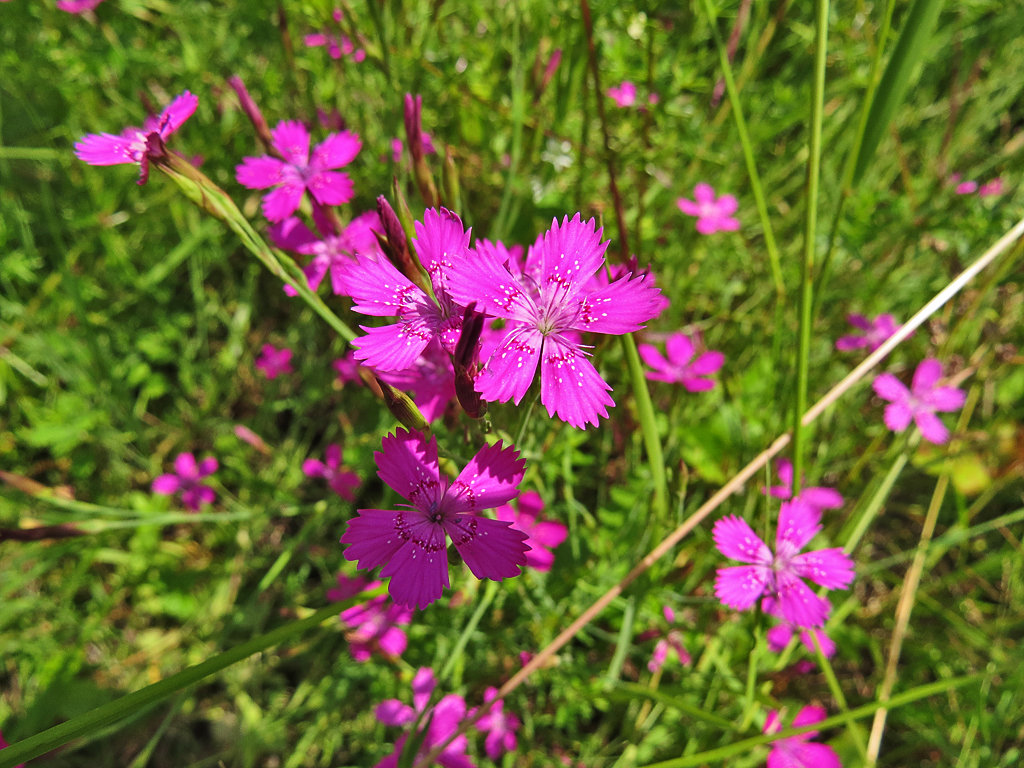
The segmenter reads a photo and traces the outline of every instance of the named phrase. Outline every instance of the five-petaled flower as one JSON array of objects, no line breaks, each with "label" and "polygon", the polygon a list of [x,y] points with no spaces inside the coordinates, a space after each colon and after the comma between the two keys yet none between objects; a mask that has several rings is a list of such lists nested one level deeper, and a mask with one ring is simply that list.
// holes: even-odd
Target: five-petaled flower
[{"label": "five-petaled flower", "polygon": [[593,219],[583,222],[578,212],[571,220],[555,221],[530,249],[522,273],[513,262],[502,263],[496,256],[497,249],[480,250],[472,257],[454,258],[449,273],[449,289],[455,300],[467,304],[475,300],[478,309],[491,316],[508,320],[501,339],[487,360],[476,381],[476,389],[485,400],[504,402],[512,398],[517,405],[529,390],[538,366],[541,370],[541,400],[550,415],[581,429],[608,415],[606,407],[614,405],[609,386],[588,359],[577,333],[585,331],[619,335],[636,331],[659,312],[660,292],[646,277],[629,274],[599,289],[587,286],[592,276],[604,266],[604,254],[609,241],[601,242],[603,229],[597,229]]},{"label": "five-petaled flower", "polygon": [[262,204],[264,214],[269,221],[278,222],[295,212],[300,205],[306,189],[319,205],[338,205],[348,202],[354,194],[354,184],[346,173],[335,170],[351,163],[361,148],[360,138],[355,134],[347,131],[331,134],[310,152],[310,135],[306,127],[298,121],[281,121],[271,134],[273,146],[282,158],[267,156],[245,157],[240,165],[236,166],[236,177],[239,183],[250,189],[276,188],[264,196]]},{"label": "five-petaled flower", "polygon": [[[773,741],[767,761],[768,768],[842,768],[837,754],[830,746],[811,742],[819,733],[815,729],[797,735]],[[800,727],[816,723],[825,719],[826,713],[822,707],[810,705],[802,708],[792,722],[792,727]],[[778,712],[773,710],[768,715],[762,731],[767,734],[773,734],[781,731],[782,727]]]},{"label": "five-petaled flower", "polygon": [[[820,486],[802,488],[799,494],[801,500],[812,507],[820,510],[829,509],[837,509],[843,505],[843,497],[839,492],[831,488]],[[761,492],[779,499],[788,500],[793,496],[793,485],[794,471],[792,462],[788,459],[783,458],[776,461],[776,471],[780,484],[763,488]]]},{"label": "five-petaled flower", "polygon": [[735,516],[728,516],[717,521],[713,530],[713,538],[720,552],[727,557],[749,564],[718,569],[715,586],[716,595],[725,604],[738,610],[749,609],[763,595],[777,600],[779,615],[797,627],[815,627],[823,624],[830,610],[829,602],[815,594],[801,579],[806,578],[827,589],[846,588],[853,580],[853,562],[839,547],[799,553],[821,529],[820,523],[821,512],[798,498],[781,504],[776,537],[775,555],[745,521]]},{"label": "five-petaled flower", "polygon": [[677,205],[682,212],[687,215],[697,217],[696,230],[702,234],[708,235],[721,231],[734,231],[739,229],[739,221],[733,215],[738,208],[738,201],[734,196],[727,194],[717,197],[713,188],[705,183],[698,183],[694,190],[694,200],[683,198],[677,199]]},{"label": "five-petaled flower", "polygon": [[619,85],[608,88],[607,95],[614,100],[617,105],[622,108],[626,108],[634,106],[636,102],[637,92],[635,84],[630,81],[624,81]]},{"label": "five-petaled flower", "polygon": [[192,511],[198,511],[203,504],[212,503],[215,499],[214,489],[200,483],[202,479],[210,475],[218,469],[218,462],[216,458],[208,457],[197,463],[193,453],[186,452],[178,455],[174,462],[174,473],[161,475],[152,482],[152,492],[164,495],[181,494],[183,504]]},{"label": "five-petaled flower", "polygon": [[273,379],[280,375],[292,373],[293,369],[291,364],[292,350],[288,348],[279,349],[270,344],[264,344],[254,364],[258,368],[264,372],[268,379]]},{"label": "five-petaled flower", "polygon": [[873,383],[874,390],[879,397],[890,402],[885,408],[884,420],[887,427],[897,433],[906,429],[913,420],[925,439],[935,444],[942,444],[948,441],[949,435],[947,428],[935,414],[939,412],[952,412],[962,407],[966,398],[966,393],[954,387],[938,386],[938,382],[942,376],[942,366],[938,360],[929,358],[921,361],[914,374],[910,390],[891,373],[883,373],[876,377]]},{"label": "five-petaled flower", "polygon": [[154,134],[159,137],[160,143],[165,142],[194,113],[199,99],[187,90],[178,96],[156,117],[148,117],[142,128],[128,126],[120,136],[106,133],[85,135],[75,144],[74,151],[79,159],[89,164],[101,166],[121,164],[136,164],[140,166],[139,184],[145,184],[148,178],[150,145],[149,138]]},{"label": "five-petaled flower", "polygon": [[835,344],[836,349],[840,351],[847,351],[865,347],[869,347],[869,351],[874,351],[883,343],[899,330],[901,326],[897,324],[893,315],[885,313],[870,319],[863,315],[857,314],[847,315],[848,322],[856,328],[863,332],[862,334],[852,334],[840,337]]},{"label": "five-petaled flower", "polygon": [[382,566],[381,577],[391,577],[388,590],[397,604],[421,609],[438,599],[449,584],[446,537],[450,537],[459,554],[476,577],[500,580],[518,575],[526,559],[526,534],[511,528],[509,523],[484,517],[478,513],[510,501],[517,495],[525,464],[513,446],[504,447],[500,443],[482,448],[453,482],[441,476],[435,436],[427,442],[422,434],[399,430],[383,439],[381,452],[374,453],[380,479],[411,503],[408,510],[359,509],[340,541],[350,545],[344,554],[347,560],[358,561],[360,569]]},{"label": "five-petaled flower", "polygon": [[[517,747],[517,739],[515,733],[521,723],[516,714],[504,712],[504,701],[499,700],[490,706],[486,713],[474,722],[474,727],[480,732],[486,733],[485,742],[485,751],[491,760],[498,761],[505,752],[515,751]],[[498,696],[498,689],[492,686],[486,689],[484,695],[484,703],[493,701]],[[470,711],[470,717],[475,716],[476,710]]]},{"label": "five-petaled flower", "polygon": [[[410,764],[417,762],[435,747],[448,741],[449,737],[455,734],[466,712],[465,700],[457,694],[448,694],[432,707],[427,707],[436,684],[436,679],[430,668],[419,668],[412,681],[413,707],[409,706],[397,699],[387,699],[376,707],[375,714],[378,721],[389,726],[403,726],[417,722],[423,737],[418,750]],[[452,739],[441,751],[437,758],[438,763],[446,768],[474,768],[474,764],[466,754],[467,738],[462,734]],[[393,752],[377,763],[376,768],[396,768],[406,746],[408,735],[403,735],[396,741]],[[426,731],[422,734],[423,723],[427,723]]]},{"label": "five-petaled flower", "polygon": [[302,471],[308,477],[316,477],[326,480],[330,489],[346,500],[350,501],[354,500],[354,490],[359,486],[361,481],[356,473],[349,471],[344,471],[342,467],[342,450],[339,444],[329,444],[326,449],[325,457],[326,463],[316,459],[306,459],[302,465]]},{"label": "five-petaled flower", "polygon": [[[409,624],[413,614],[410,609],[396,604],[385,595],[378,595],[365,603],[352,606],[340,613],[340,622],[350,630],[346,633],[353,658],[360,663],[368,661],[375,651],[391,658],[400,657],[407,647],[407,636],[400,627]],[[339,573],[337,577],[337,587],[328,590],[327,597],[333,601],[345,600],[365,590],[372,590],[382,585],[380,581],[369,582],[359,577],[351,578]]]},{"label": "five-petaled flower", "polygon": [[718,351],[703,352],[694,359],[695,347],[693,340],[688,336],[680,332],[675,332],[666,341],[666,357],[653,345],[644,343],[638,346],[639,354],[646,365],[654,370],[646,371],[646,377],[651,380],[680,384],[690,392],[706,391],[712,389],[715,383],[711,376],[721,368],[724,362],[724,354]]}]

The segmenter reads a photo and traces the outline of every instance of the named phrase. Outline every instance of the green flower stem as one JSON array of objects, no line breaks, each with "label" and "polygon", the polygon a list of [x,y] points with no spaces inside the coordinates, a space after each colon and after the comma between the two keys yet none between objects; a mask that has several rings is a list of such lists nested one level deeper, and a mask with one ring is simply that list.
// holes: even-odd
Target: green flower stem
[{"label": "green flower stem", "polygon": [[[827,684],[840,711],[847,714],[850,710],[841,687],[829,660],[825,655],[822,649],[817,633],[812,630],[809,634],[814,644],[817,661],[826,678]],[[847,731],[857,750],[862,760],[867,759],[867,737],[856,720],[851,719],[846,722]]]},{"label": "green flower stem", "polygon": [[716,15],[710,0],[703,0],[711,32],[718,50],[725,85],[750,180],[751,190],[762,226],[776,293],[780,300],[784,297],[785,291],[780,265],[781,260],[771,224],[766,200],[754,157],[754,150],[748,132],[726,47],[715,25]]},{"label": "green flower stem", "polygon": [[139,710],[168,698],[174,694],[254,654],[270,649],[297,635],[301,635],[333,617],[346,607],[382,591],[378,589],[373,592],[364,592],[346,601],[331,604],[316,611],[311,616],[288,623],[162,680],[14,744],[0,751],[0,768],[9,768],[42,755],[72,741],[123,720]]},{"label": "green flower stem", "polygon": [[653,509],[658,520],[665,520],[668,511],[667,498],[667,482],[664,459],[653,407],[635,340],[632,334],[624,334],[622,338],[627,360],[633,392],[654,486]]},{"label": "green flower stem", "polygon": [[977,673],[971,675],[943,680],[919,686],[892,697],[888,702],[872,702],[816,723],[796,728],[791,728],[772,734],[764,734],[746,739],[721,747],[645,766],[644,768],[688,768],[726,760],[739,755],[747,755],[753,748],[770,744],[775,741],[806,733],[813,730],[824,730],[844,724],[849,721],[866,718],[882,707],[892,709],[965,686],[983,681],[988,673]]},{"label": "green flower stem", "polygon": [[793,495],[800,493],[803,473],[804,439],[803,417],[807,405],[810,335],[813,322],[812,313],[813,281],[816,241],[817,220],[826,62],[829,4],[828,0],[815,0],[815,45],[814,68],[811,103],[811,118],[805,198],[806,202],[801,285],[797,366],[797,383],[793,416],[793,439],[792,450],[793,472]]},{"label": "green flower stem", "polygon": [[296,290],[299,296],[347,342],[351,342],[357,335],[345,323],[326,306],[319,296],[310,290],[304,277],[299,269],[290,264],[286,266],[253,228],[228,194],[192,165],[176,154],[169,153],[167,160],[157,164],[179,187],[189,199],[199,207],[222,221],[239,236],[243,244],[273,274]]},{"label": "green flower stem", "polygon": [[438,680],[442,682],[447,680],[453,671],[457,662],[461,659],[470,637],[476,629],[484,614],[488,610],[496,595],[500,584],[496,581],[487,580],[484,589],[484,596],[478,600],[474,612],[460,634],[455,645],[449,654],[446,662],[438,676]]}]

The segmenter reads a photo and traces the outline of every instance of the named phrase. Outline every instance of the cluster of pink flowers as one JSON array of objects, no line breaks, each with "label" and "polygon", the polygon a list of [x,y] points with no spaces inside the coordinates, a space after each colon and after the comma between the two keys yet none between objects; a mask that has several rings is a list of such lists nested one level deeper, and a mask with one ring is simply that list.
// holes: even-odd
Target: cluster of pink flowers
[{"label": "cluster of pink flowers", "polygon": [[860,332],[842,336],[835,343],[835,348],[840,351],[849,351],[867,347],[869,352],[873,352],[900,329],[893,315],[884,312],[872,319],[860,314],[850,314],[847,318],[849,323]]},{"label": "cluster of pink flowers", "polygon": [[[431,668],[422,667],[418,670],[412,680],[412,707],[397,699],[389,699],[380,703],[375,710],[376,719],[385,725],[402,727],[412,725],[421,742],[412,762],[417,762],[453,735],[465,717],[470,717],[476,730],[485,734],[485,751],[490,759],[498,761],[504,753],[514,751],[517,746],[516,732],[521,724],[518,716],[504,711],[504,701],[497,701],[482,715],[478,715],[478,708],[468,709],[464,698],[456,694],[446,694],[434,705],[429,704],[438,683]],[[438,764],[450,768],[475,768],[467,753],[468,741],[464,734],[460,734],[444,747],[437,758]],[[375,768],[395,768],[402,757],[411,734],[404,734],[397,740],[391,753],[376,764]],[[497,697],[497,689],[490,687],[485,690],[484,703],[491,702]]]},{"label": "cluster of pink flowers", "polygon": [[253,365],[264,373],[267,378],[273,380],[279,376],[294,373],[291,363],[293,352],[288,348],[278,348],[270,344],[264,344]]}]

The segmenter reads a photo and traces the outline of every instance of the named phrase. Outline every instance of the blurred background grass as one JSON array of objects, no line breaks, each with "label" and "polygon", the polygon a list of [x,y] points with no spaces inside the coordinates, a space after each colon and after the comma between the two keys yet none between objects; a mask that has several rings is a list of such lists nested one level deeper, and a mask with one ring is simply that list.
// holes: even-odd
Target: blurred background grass
[{"label": "blurred background grass", "polygon": [[[89,522],[95,533],[58,542],[0,544],[0,725],[11,742],[176,671],[322,603],[343,561],[337,540],[353,510],[385,500],[371,457],[392,421],[363,389],[335,384],[330,362],[346,351],[311,312],[289,298],[218,223],[203,217],[159,176],[137,188],[133,168],[88,168],[70,153],[80,135],[136,125],[186,87],[199,95],[200,107],[171,143],[229,191],[255,221],[260,197],[233,183],[234,164],[259,150],[225,78],[240,74],[271,124],[334,110],[362,137],[352,214],[371,208],[396,173],[412,195],[407,170],[390,161],[390,139],[402,135],[402,94],[423,94],[425,130],[453,153],[462,181],[462,215],[477,236],[527,244],[556,217],[581,210],[616,236],[579,8],[575,3],[354,3],[346,16],[369,55],[358,64],[303,45],[303,35],[331,26],[331,2],[234,3],[107,0],[88,18],[17,0],[0,6],[0,426],[0,527]],[[734,62],[782,261],[787,297],[778,304],[728,102],[712,99],[721,72],[707,20],[696,5],[593,3],[603,88],[629,79],[661,99],[645,109],[607,107],[631,247],[673,302],[649,335],[687,327],[728,356],[718,390],[698,397],[653,384],[681,516],[789,425],[812,37],[810,10],[784,1],[752,4]],[[890,362],[899,374],[936,353],[956,371],[970,365],[979,405],[955,452],[918,450],[856,555],[862,574],[838,613],[836,666],[851,702],[870,701],[881,674],[897,593],[937,473],[954,460],[954,490],[943,507],[939,531],[954,534],[930,561],[901,665],[901,686],[998,666],[989,684],[896,710],[890,717],[882,764],[1015,765],[1021,749],[1022,672],[1002,671],[1022,630],[1020,523],[983,526],[1021,508],[1022,297],[1020,268],[1007,258],[919,331]],[[821,395],[856,359],[832,351],[849,311],[906,318],[1019,216],[1024,117],[1024,7],[977,0],[947,5],[911,89],[866,176],[847,200],[813,333],[810,396]],[[296,647],[253,659],[116,729],[49,758],[53,765],[369,765],[395,737],[373,719],[372,706],[407,689],[395,672],[444,661],[473,611],[476,581],[457,580],[463,595],[417,616],[402,663],[353,664],[341,632],[321,632]],[[719,744],[723,736],[660,705],[641,723],[637,698],[610,696],[605,680],[643,680],[652,645],[631,638],[657,622],[663,603],[678,608],[696,669],[667,674],[660,689],[734,717],[752,634],[712,598],[710,536],[699,531],[672,564],[659,565],[508,704],[525,720],[520,749],[505,765],[545,765],[564,754],[589,765],[637,764]],[[537,650],[649,549],[665,526],[646,519],[650,484],[615,343],[596,350],[619,406],[601,429],[579,433],[536,419],[521,447],[530,461],[527,481],[571,529],[551,574],[529,573],[504,585],[455,666],[451,686],[473,700],[519,667],[518,652]],[[883,11],[878,3],[840,2],[831,11],[821,221],[830,222]],[[847,398],[812,431],[808,481],[832,484],[848,497],[846,519],[855,519],[896,457],[878,405],[863,391]],[[155,525],[175,502],[149,493],[149,484],[184,450],[219,457],[218,504],[188,521]],[[701,180],[740,197],[741,233],[702,238],[674,204]],[[301,461],[337,441],[365,483],[354,506],[301,476]],[[251,365],[263,342],[294,348],[297,375],[268,382]],[[1006,192],[993,198],[955,195],[948,178],[954,171],[981,182],[1002,175]],[[236,423],[254,429],[273,449],[263,456],[234,437]],[[726,510],[758,516],[763,498],[753,490]],[[790,682],[800,695],[828,697],[815,675]],[[493,409],[495,424],[511,430],[521,415],[507,405]],[[562,61],[543,93],[539,77],[556,49]],[[739,4],[721,7],[718,31],[728,36]],[[25,477],[47,490],[26,494]]]}]

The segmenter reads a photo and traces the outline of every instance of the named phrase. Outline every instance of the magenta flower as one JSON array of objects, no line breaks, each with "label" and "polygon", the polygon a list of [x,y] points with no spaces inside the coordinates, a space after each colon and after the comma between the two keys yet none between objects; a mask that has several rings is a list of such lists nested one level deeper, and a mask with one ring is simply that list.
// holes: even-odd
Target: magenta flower
[{"label": "magenta flower", "polygon": [[[480,732],[486,733],[485,742],[485,752],[491,760],[498,761],[504,753],[516,751],[517,745],[517,740],[515,732],[522,723],[514,713],[504,713],[504,702],[500,700],[489,708],[485,714],[474,722],[474,727]],[[497,697],[498,689],[492,686],[486,689],[484,695],[484,701],[488,703]],[[470,712],[470,718],[475,714],[475,710]]]},{"label": "magenta flower", "polygon": [[847,316],[848,322],[863,333],[859,335],[855,334],[840,337],[835,344],[836,349],[840,351],[848,351],[869,346],[869,351],[874,351],[902,327],[896,321],[892,314],[881,314],[872,319],[859,314],[851,314]]},{"label": "magenta flower", "polygon": [[[400,163],[403,155],[405,144],[403,140],[398,137],[393,137],[391,141],[392,159],[395,164]],[[433,143],[431,134],[425,131],[421,131],[420,136],[421,140],[421,144],[424,154],[430,155],[438,153]]]},{"label": "magenta flower", "polygon": [[[396,605],[385,595],[379,595],[364,604],[353,606],[341,612],[340,621],[351,630],[347,634],[351,654],[356,661],[362,663],[368,660],[375,651],[391,658],[399,657],[407,647],[406,633],[399,627],[409,624],[413,615],[410,609]],[[337,577],[338,587],[328,590],[327,597],[333,601],[345,600],[365,590],[371,590],[381,586],[381,581],[367,582],[360,578],[349,578],[340,573]]]},{"label": "magenta flower", "polygon": [[373,259],[360,255],[355,262],[342,267],[342,281],[345,292],[354,298],[354,311],[373,316],[398,316],[398,323],[379,327],[359,326],[367,334],[355,340],[356,358],[381,371],[403,371],[412,366],[432,341],[437,340],[449,355],[454,352],[461,330],[464,308],[454,302],[449,294],[444,268],[453,258],[469,253],[470,232],[464,229],[458,216],[444,209],[437,211],[429,208],[424,214],[423,221],[415,223],[415,248],[432,282],[435,301],[386,259]]},{"label": "magenta flower", "polygon": [[999,176],[978,187],[978,193],[980,197],[984,197],[997,196],[1003,193],[1004,189],[1004,181]]},{"label": "magenta flower", "polygon": [[487,360],[476,381],[476,389],[485,400],[505,402],[511,398],[518,405],[530,387],[539,365],[541,372],[541,400],[549,413],[582,430],[607,415],[607,406],[614,406],[608,385],[588,358],[576,334],[585,331],[618,335],[637,331],[658,312],[660,293],[645,277],[628,275],[596,291],[586,285],[603,264],[608,241],[601,243],[602,229],[597,229],[593,219],[583,223],[578,212],[571,220],[553,221],[550,229],[531,247],[524,273],[513,272],[490,253],[478,252],[475,258],[454,258],[448,275],[452,297],[466,304],[475,301],[479,310],[507,321],[504,337]]},{"label": "magenta flower", "polygon": [[288,348],[279,349],[270,344],[264,344],[255,362],[255,367],[261,369],[268,379],[273,379],[280,375],[289,374],[294,372],[291,364],[292,350]]},{"label": "magenta flower", "polygon": [[[383,231],[376,211],[368,211],[354,218],[340,234],[330,234],[320,237],[312,231],[296,217],[290,217],[268,229],[271,237],[276,246],[312,257],[303,269],[309,289],[316,293],[326,275],[330,274],[333,295],[344,295],[342,275],[344,265],[352,263],[356,252],[375,258],[383,257],[374,233]],[[289,285],[285,285],[284,292],[293,296],[298,292]]]},{"label": "magenta flower", "polygon": [[75,14],[81,14],[94,9],[104,0],[57,0],[56,7],[60,10]]},{"label": "magenta flower", "polygon": [[[446,695],[433,708],[428,708],[430,698],[437,683],[431,668],[419,668],[412,682],[413,706],[409,706],[397,699],[384,700],[375,710],[375,715],[379,722],[389,726],[404,726],[418,721],[420,726],[429,721],[419,749],[412,762],[417,762],[424,757],[436,746],[447,740],[457,729],[466,713],[466,706],[463,698],[455,694]],[[467,737],[462,733],[450,742],[439,754],[436,762],[446,768],[476,768],[466,753]],[[396,742],[393,752],[376,764],[375,768],[396,768],[409,735],[403,735]]]},{"label": "magenta flower", "polygon": [[351,39],[344,34],[336,35],[328,32],[308,34],[304,38],[304,42],[307,47],[322,47],[326,46],[330,57],[335,60],[351,56],[354,62],[361,62],[366,58],[365,50],[361,48],[356,48]]},{"label": "magenta flower", "polygon": [[713,538],[720,552],[727,557],[749,564],[718,569],[715,586],[716,596],[726,605],[739,610],[749,609],[763,595],[777,600],[780,616],[797,627],[814,627],[823,625],[830,608],[828,601],[815,594],[801,579],[806,578],[827,589],[846,588],[853,580],[853,562],[840,548],[824,549],[798,554],[821,529],[820,522],[821,512],[798,498],[781,504],[776,539],[776,551],[774,555],[745,521],[735,516],[728,516],[717,521],[713,530]]},{"label": "magenta flower", "polygon": [[79,159],[89,164],[101,166],[121,164],[136,164],[140,166],[139,184],[145,184],[148,179],[149,163],[149,137],[155,134],[162,144],[194,113],[199,99],[187,90],[178,96],[155,118],[148,118],[142,128],[128,127],[119,135],[103,133],[86,135],[75,144],[74,152]]},{"label": "magenta flower", "polygon": [[955,188],[956,194],[963,195],[972,194],[978,190],[978,182],[971,180],[958,183]]},{"label": "magenta flower", "polygon": [[152,482],[152,492],[165,495],[181,494],[182,503],[191,511],[197,511],[205,504],[212,503],[215,499],[214,489],[200,483],[202,479],[210,475],[218,469],[218,461],[212,457],[208,457],[197,463],[193,454],[186,452],[178,455],[174,462],[174,473],[159,476]]},{"label": "magenta flower", "polygon": [[[675,629],[670,629],[658,640],[647,666],[650,672],[654,673],[661,669],[669,657],[669,650],[674,651],[679,662],[684,665],[691,664],[692,658],[684,646],[681,633]],[[667,623],[671,625],[675,622],[675,612],[668,606],[663,606],[663,614]],[[661,636],[661,632],[655,629],[645,636],[649,638]]]},{"label": "magenta flower", "polygon": [[[767,645],[772,652],[779,653],[789,644],[795,630],[800,629],[787,621],[781,614],[778,602],[769,596],[761,601],[761,609],[766,614],[780,619],[782,623],[776,625],[770,628],[766,634]],[[819,628],[801,629],[799,637],[801,642],[811,655],[816,653],[814,637],[816,637],[826,658],[830,658],[835,654],[836,648],[835,644],[823,629]]]},{"label": "magenta flower", "polygon": [[[800,500],[819,511],[826,509],[837,509],[843,505],[843,497],[836,490],[826,487],[804,487],[799,494]],[[792,491],[794,474],[792,461],[783,458],[776,461],[776,472],[781,484],[762,489],[762,493],[784,500],[790,499],[793,495]]]},{"label": "magenta flower", "polygon": [[677,199],[677,205],[682,212],[687,215],[697,217],[696,227],[698,232],[707,235],[722,231],[735,231],[739,229],[739,222],[733,215],[738,208],[738,200],[733,196],[728,194],[716,197],[714,190],[711,186],[705,183],[698,183],[694,190],[694,200],[683,198]]},{"label": "magenta flower", "polygon": [[879,397],[889,402],[884,413],[885,424],[891,431],[900,432],[906,429],[913,420],[925,439],[935,444],[945,444],[949,436],[947,428],[935,414],[939,412],[951,412],[963,407],[967,393],[954,387],[938,386],[938,382],[942,376],[942,368],[939,360],[928,358],[919,364],[914,374],[910,390],[891,373],[883,373],[876,377],[873,383],[874,390]]},{"label": "magenta flower", "polygon": [[521,494],[517,500],[518,510],[507,503],[497,508],[495,514],[498,520],[508,521],[513,529],[523,532],[527,536],[526,543],[530,548],[526,555],[526,566],[544,572],[550,571],[554,560],[553,549],[559,546],[567,537],[567,527],[560,522],[539,520],[540,514],[544,507],[544,502],[536,491],[528,491]]},{"label": "magenta flower", "polygon": [[623,81],[620,85],[610,87],[607,91],[607,95],[614,100],[617,105],[622,108],[626,108],[634,106],[636,102],[637,92],[635,84],[629,81]]},{"label": "magenta flower", "polygon": [[354,492],[361,482],[357,474],[350,471],[343,471],[341,463],[342,459],[342,448],[336,444],[329,444],[326,449],[326,464],[316,459],[308,459],[303,462],[302,471],[308,477],[317,477],[326,480],[331,490],[348,501],[354,501]]},{"label": "magenta flower", "polygon": [[678,383],[691,392],[711,390],[715,383],[710,377],[720,369],[724,362],[724,354],[718,351],[705,352],[693,359],[695,350],[693,340],[682,332],[672,333],[666,341],[667,360],[657,348],[650,344],[642,343],[637,348],[644,363],[654,370],[646,372],[646,377],[651,380]]},{"label": "magenta flower", "polygon": [[[768,768],[842,768],[837,754],[830,746],[810,742],[819,732],[813,730],[791,737],[778,739],[772,742],[767,762]],[[812,705],[803,707],[793,720],[792,727],[799,727],[813,724],[824,720],[826,715],[824,708]],[[768,715],[762,731],[767,734],[773,734],[781,731],[782,727],[778,712],[773,710]]]},{"label": "magenta flower", "polygon": [[381,452],[374,453],[380,479],[411,503],[407,510],[359,509],[358,516],[350,521],[341,541],[350,545],[343,556],[367,569],[383,565],[381,577],[391,577],[388,590],[397,604],[422,609],[438,598],[449,584],[446,535],[477,579],[500,580],[518,575],[526,559],[526,535],[511,528],[508,522],[489,519],[478,513],[514,499],[526,465],[513,446],[504,447],[500,443],[482,448],[453,482],[441,477],[435,436],[427,443],[423,435],[401,429],[383,439]]},{"label": "magenta flower", "polygon": [[273,146],[283,159],[269,156],[247,157],[236,168],[237,182],[250,189],[276,188],[263,197],[263,213],[270,222],[278,222],[295,212],[300,206],[304,193],[307,189],[314,200],[321,205],[338,205],[348,202],[354,194],[354,184],[346,173],[335,171],[353,161],[362,146],[358,135],[347,131],[331,134],[310,153],[310,134],[304,125],[297,121],[282,121],[272,132]]},{"label": "magenta flower", "polygon": [[343,385],[348,382],[353,382],[357,384],[361,384],[362,380],[359,373],[360,364],[354,357],[354,351],[350,351],[342,358],[337,359],[331,363],[337,374],[336,381]]}]

